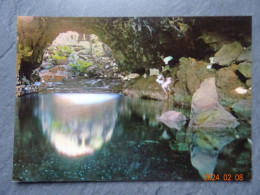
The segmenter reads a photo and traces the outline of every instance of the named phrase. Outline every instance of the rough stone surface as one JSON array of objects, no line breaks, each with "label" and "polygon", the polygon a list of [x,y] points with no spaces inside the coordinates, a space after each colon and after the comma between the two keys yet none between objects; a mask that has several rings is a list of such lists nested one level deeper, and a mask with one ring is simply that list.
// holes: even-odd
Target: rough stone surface
[{"label": "rough stone surface", "polygon": [[133,97],[137,97],[147,99],[152,99],[165,101],[167,100],[167,96],[161,87],[156,81],[156,77],[154,76],[150,77],[144,78],[143,77],[139,77],[135,79],[132,80],[132,83],[128,83],[124,86],[123,93],[125,95],[127,95]]},{"label": "rough stone surface", "polygon": [[252,65],[251,63],[243,62],[244,63],[240,63],[238,66],[238,70],[243,76],[247,78],[251,78],[251,71]]},{"label": "rough stone surface", "polygon": [[219,51],[215,54],[213,62],[219,65],[223,66],[227,66],[231,64],[232,62],[236,60],[243,51],[243,48],[239,42],[234,42],[229,44],[223,45]]},{"label": "rough stone surface", "polygon": [[238,76],[235,72],[237,66],[236,65],[224,68],[222,68],[216,72],[216,85],[219,97],[219,101],[221,105],[226,106],[230,106],[234,103],[241,99],[244,99],[246,95],[244,94],[240,94],[235,91],[236,88],[240,87],[244,87],[244,85],[240,80]]},{"label": "rough stone surface", "polygon": [[251,100],[241,100],[236,103],[231,106],[232,110],[235,114],[236,115],[240,118],[243,119],[250,119],[251,117],[251,112],[252,108],[251,104]]},{"label": "rough stone surface", "polygon": [[241,54],[237,59],[238,62],[252,62],[252,53],[251,48],[252,50],[251,46],[245,49],[244,50]]},{"label": "rough stone surface", "polygon": [[214,73],[210,73],[207,69],[206,66],[207,68],[208,63],[201,61],[197,61],[193,58],[187,58],[183,57],[179,59],[180,64],[177,71],[176,76],[174,70],[172,76],[173,76],[172,80],[176,82],[173,89],[174,93],[173,95],[174,99],[175,104],[190,104],[193,93],[199,88],[200,84],[204,79],[214,75]]},{"label": "rough stone surface", "polygon": [[191,127],[214,128],[234,128],[239,124],[234,116],[233,116],[228,112],[219,104],[218,100],[218,96],[215,84],[215,78],[213,77],[214,78],[209,78],[204,80],[201,84],[199,89],[193,94],[192,99],[190,119],[190,123],[189,126]]},{"label": "rough stone surface", "polygon": [[[253,178],[251,182],[241,184],[240,182],[216,182],[212,183],[192,182],[111,182],[58,183],[50,183],[18,184],[11,181],[12,175],[13,131],[14,127],[15,105],[15,91],[16,53],[16,16],[21,15],[67,16],[126,16],[141,15],[150,16],[175,15],[200,16],[205,15],[252,15],[254,19],[252,24],[253,28],[253,34],[259,34],[260,16],[257,8],[260,3],[258,0],[254,0],[248,3],[248,0],[233,0],[229,1],[221,0],[217,2],[213,2],[205,0],[197,0],[194,4],[187,0],[179,0],[175,1],[167,0],[163,2],[159,0],[145,1],[115,1],[117,0],[106,1],[102,0],[94,1],[77,0],[79,1],[66,0],[48,1],[50,0],[34,1],[30,1],[22,0],[17,2],[5,1],[0,2],[1,23],[0,38],[1,42],[0,47],[0,79],[1,85],[0,106],[1,110],[0,119],[0,168],[1,172],[0,177],[0,194],[63,194],[130,194],[167,194],[253,194],[258,194],[260,189],[259,183],[260,181],[260,167],[258,166],[260,157],[260,144],[258,140],[260,139],[260,123],[258,119],[260,115],[259,103],[260,95],[260,86],[256,84],[260,82],[260,70],[259,66],[253,66],[253,77],[252,84],[254,88],[253,92],[252,113],[252,133],[253,151],[252,155],[253,163]],[[256,51],[260,51],[260,39],[256,36],[253,37],[253,53],[254,63],[260,64],[260,57]]]},{"label": "rough stone surface", "polygon": [[162,113],[162,115],[156,119],[162,122],[167,126],[171,128],[173,128],[179,130],[180,130],[182,125],[185,123],[186,119],[186,117],[180,112],[175,111],[171,110],[172,111],[169,111]]}]

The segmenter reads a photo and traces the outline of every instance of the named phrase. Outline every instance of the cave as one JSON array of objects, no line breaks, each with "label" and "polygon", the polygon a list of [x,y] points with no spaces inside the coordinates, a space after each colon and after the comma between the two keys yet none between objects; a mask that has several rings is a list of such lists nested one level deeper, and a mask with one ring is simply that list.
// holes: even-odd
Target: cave
[{"label": "cave", "polygon": [[[206,180],[205,176],[215,174],[221,176],[226,173],[227,166],[233,175],[242,174],[245,181],[251,180],[251,70],[252,66],[251,49],[251,17],[152,17],[96,18],[40,17],[22,16],[17,18],[17,58],[16,113],[13,180],[22,182],[69,181],[175,181]],[[238,143],[242,142],[245,147],[239,148],[237,144],[231,144],[234,140]],[[242,151],[237,156],[230,154],[238,149]],[[221,157],[219,162],[219,152]]]}]

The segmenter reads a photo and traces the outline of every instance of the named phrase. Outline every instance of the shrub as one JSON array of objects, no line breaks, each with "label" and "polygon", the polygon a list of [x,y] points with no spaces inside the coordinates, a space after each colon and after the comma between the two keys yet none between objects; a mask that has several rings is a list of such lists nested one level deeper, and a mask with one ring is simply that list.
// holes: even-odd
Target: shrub
[{"label": "shrub", "polygon": [[69,66],[71,66],[73,68],[75,76],[76,75],[83,75],[85,71],[88,67],[92,65],[92,64],[93,63],[84,61],[78,60],[76,60],[69,64]]},{"label": "shrub", "polygon": [[50,56],[55,60],[56,64],[58,64],[60,60],[65,60],[72,52],[73,51],[70,46],[66,46],[67,45],[63,46],[58,46],[58,50],[53,52],[55,53]]}]

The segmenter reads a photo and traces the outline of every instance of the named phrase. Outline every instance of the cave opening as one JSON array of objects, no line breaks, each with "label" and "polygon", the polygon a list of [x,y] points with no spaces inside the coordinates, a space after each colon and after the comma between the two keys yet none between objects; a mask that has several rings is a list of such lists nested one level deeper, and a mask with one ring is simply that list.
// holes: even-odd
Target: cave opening
[{"label": "cave opening", "polygon": [[112,54],[112,50],[109,46],[102,42],[98,36],[94,34],[89,34],[81,33],[74,31],[68,31],[66,32],[61,32],[53,41],[44,51],[40,67],[36,69],[33,73],[38,74],[41,82],[59,82],[65,79],[68,79],[80,76],[88,78],[107,77],[115,77],[118,69],[116,61]]}]

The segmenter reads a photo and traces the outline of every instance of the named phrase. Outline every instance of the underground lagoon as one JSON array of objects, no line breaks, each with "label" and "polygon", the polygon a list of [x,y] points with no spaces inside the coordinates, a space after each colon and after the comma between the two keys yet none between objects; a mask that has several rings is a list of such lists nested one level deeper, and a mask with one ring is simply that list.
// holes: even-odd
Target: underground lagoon
[{"label": "underground lagoon", "polygon": [[250,181],[252,177],[251,152],[252,148],[251,133],[251,70],[252,66],[251,49],[251,17],[171,17],[87,18],[65,18],[21,16],[17,20],[16,108],[13,167],[13,180],[23,182],[70,181]]}]

